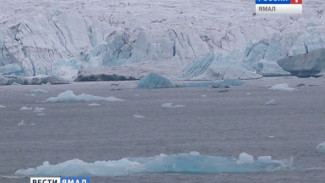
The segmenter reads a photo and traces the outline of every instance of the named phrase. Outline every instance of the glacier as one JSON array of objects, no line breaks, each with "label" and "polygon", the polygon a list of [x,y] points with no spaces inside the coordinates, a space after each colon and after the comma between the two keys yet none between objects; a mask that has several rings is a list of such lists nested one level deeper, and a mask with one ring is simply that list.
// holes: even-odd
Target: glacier
[{"label": "glacier", "polygon": [[94,177],[123,176],[136,174],[159,173],[190,173],[205,174],[236,173],[248,173],[265,172],[295,168],[294,167],[292,160],[274,160],[269,156],[262,156],[254,160],[254,157],[246,153],[241,153],[238,158],[211,156],[202,155],[197,152],[191,152],[189,153],[175,154],[171,155],[161,154],[157,156],[151,157],[127,158],[111,161],[97,161],[92,163],[88,163],[78,159],[71,160],[54,165],[52,165],[48,162],[45,162],[41,165],[35,168],[22,169],[15,172],[16,175],[31,176],[90,176]]},{"label": "glacier", "polygon": [[[192,0],[185,2],[173,0],[166,2],[143,0],[135,2],[127,2],[99,0],[94,3],[87,0],[63,1],[47,0],[46,2],[39,0],[32,1],[22,0],[3,0],[0,9],[0,84],[33,84],[50,83],[47,78],[63,78],[64,84],[77,80],[85,80],[90,79],[82,74],[88,71],[94,71],[98,75],[102,74],[110,76],[113,67],[128,69],[125,65],[132,65],[133,70],[129,72],[123,72],[120,77],[141,79],[142,76],[158,70],[170,78],[177,80],[189,80],[246,79],[259,78],[265,76],[286,76],[290,74],[308,76],[320,75],[324,72],[316,73],[322,65],[314,67],[315,63],[310,61],[302,62],[315,57],[313,53],[325,48],[325,16],[322,9],[325,5],[323,1],[315,0],[304,3],[304,13],[300,15],[284,15],[279,18],[275,16],[255,15],[250,11],[255,5],[254,1],[227,0],[222,2],[214,0],[204,3]],[[283,64],[283,59],[293,61],[294,65]],[[111,79],[102,76],[89,78],[102,80]],[[144,68],[141,64],[146,62],[153,66]],[[241,4],[235,11],[233,4]],[[298,55],[308,55],[303,57]]]},{"label": "glacier", "polygon": [[109,101],[113,102],[118,101],[123,101],[125,100],[121,99],[111,96],[112,97],[105,97],[97,96],[86,94],[75,95],[73,91],[72,90],[68,90],[66,91],[61,93],[56,97],[51,97],[45,100],[45,102],[50,103],[56,103],[60,102],[64,103],[75,102],[104,102]]}]

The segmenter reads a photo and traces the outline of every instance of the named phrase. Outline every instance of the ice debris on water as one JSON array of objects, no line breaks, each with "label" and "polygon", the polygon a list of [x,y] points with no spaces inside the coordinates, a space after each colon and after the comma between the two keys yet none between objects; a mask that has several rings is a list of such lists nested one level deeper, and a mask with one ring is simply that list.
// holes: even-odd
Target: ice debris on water
[{"label": "ice debris on water", "polygon": [[111,96],[112,97],[104,97],[91,95],[87,94],[75,95],[72,90],[68,90],[64,92],[59,94],[57,97],[53,97],[49,98],[44,102],[53,103],[60,102],[64,103],[73,102],[97,102],[112,101],[110,102],[119,101],[123,101],[125,100],[121,99]]},{"label": "ice debris on water", "polygon": [[203,87],[220,88],[226,88],[238,86],[241,86],[245,84],[242,80],[236,79],[229,79],[227,80],[218,80],[210,82],[192,82],[185,84],[184,83],[184,87]]},{"label": "ice debris on water", "polygon": [[2,105],[0,105],[0,108],[6,108],[6,106]]},{"label": "ice debris on water", "polygon": [[133,115],[133,117],[138,119],[143,118],[145,117],[141,115],[135,115],[137,114]]},{"label": "ice debris on water", "polygon": [[94,103],[90,103],[92,104],[89,104],[87,105],[92,107],[93,106],[100,106],[102,104]]},{"label": "ice debris on water", "polygon": [[114,161],[97,161],[93,163],[88,163],[78,159],[71,160],[54,165],[52,165],[48,162],[45,162],[41,165],[35,168],[22,169],[15,172],[16,175],[33,176],[97,176],[101,177],[114,176],[125,176],[134,174],[163,173],[194,173],[198,174],[239,173],[244,173],[263,172],[287,169],[294,168],[292,164],[292,160],[274,160],[269,156],[261,156],[256,160],[250,155],[246,153],[242,153],[238,158],[211,156],[202,155],[197,152],[192,152],[190,153],[186,153],[169,155],[163,154],[157,156],[151,157],[127,158]]},{"label": "ice debris on water", "polygon": [[325,142],[321,142],[323,143],[318,144],[316,148],[319,153],[325,153]]},{"label": "ice debris on water", "polygon": [[43,89],[33,89],[31,92],[31,96],[35,96],[40,94],[47,93],[47,91]]},{"label": "ice debris on water", "polygon": [[28,107],[22,106],[24,107],[20,108],[20,110],[25,111],[30,111],[34,109],[32,107]]},{"label": "ice debris on water", "polygon": [[273,86],[270,88],[268,89],[272,90],[285,91],[291,91],[295,90],[295,89],[291,87],[290,88],[288,84],[284,83],[285,84],[277,84]]},{"label": "ice debris on water", "polygon": [[150,73],[150,74],[144,77],[139,81],[138,88],[144,89],[161,88],[172,88],[176,86],[168,79],[155,73]]},{"label": "ice debris on water", "polygon": [[264,104],[266,105],[277,105],[278,104],[276,100],[274,99],[273,99],[269,100],[269,101]]},{"label": "ice debris on water", "polygon": [[25,123],[23,119],[22,121],[18,123],[18,126],[23,126],[27,124]]},{"label": "ice debris on water", "polygon": [[34,110],[35,113],[42,113],[44,109],[45,111],[45,108],[41,107],[35,107]]},{"label": "ice debris on water", "polygon": [[181,105],[179,104],[173,105],[173,103],[164,103],[166,104],[162,104],[161,107],[164,108],[180,108],[185,107],[185,105]]}]

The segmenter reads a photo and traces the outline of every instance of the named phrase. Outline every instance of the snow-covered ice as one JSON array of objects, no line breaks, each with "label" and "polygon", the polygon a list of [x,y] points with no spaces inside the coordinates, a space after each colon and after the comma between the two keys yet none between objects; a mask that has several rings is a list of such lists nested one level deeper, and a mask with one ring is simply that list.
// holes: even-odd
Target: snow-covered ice
[{"label": "snow-covered ice", "polygon": [[185,105],[177,104],[173,105],[173,103],[164,103],[166,104],[162,104],[161,107],[164,108],[180,108],[185,107]]},{"label": "snow-covered ice", "polygon": [[319,153],[325,153],[325,142],[321,142],[323,143],[318,144],[316,148]]},{"label": "snow-covered ice", "polygon": [[139,81],[138,88],[144,89],[159,88],[171,88],[176,86],[168,79],[164,77],[154,73],[150,73],[150,74],[143,78]]},{"label": "snow-covered ice", "polygon": [[105,97],[97,96],[86,94],[75,95],[72,90],[68,90],[64,92],[59,94],[57,97],[52,97],[45,100],[45,102],[51,103],[62,102],[101,102],[109,101],[112,102],[119,101],[123,101],[125,100],[121,99],[111,96],[112,97]]},{"label": "snow-covered ice", "polygon": [[291,91],[296,90],[288,85],[289,84],[283,83],[285,84],[277,84],[269,88],[271,90],[286,91]]},{"label": "snow-covered ice", "polygon": [[169,155],[162,154],[154,157],[129,158],[125,158],[115,161],[97,161],[93,163],[87,163],[79,159],[75,159],[60,163],[52,166],[49,162],[45,162],[41,165],[35,168],[22,169],[15,172],[16,175],[33,176],[97,176],[101,177],[114,176],[125,176],[134,174],[161,173],[195,173],[199,174],[238,173],[247,173],[271,171],[294,168],[291,160],[285,160],[281,161],[277,160],[273,160],[269,157],[260,157],[256,162],[252,156],[245,153],[240,154],[239,159],[228,157],[206,156],[196,152],[188,153]]}]

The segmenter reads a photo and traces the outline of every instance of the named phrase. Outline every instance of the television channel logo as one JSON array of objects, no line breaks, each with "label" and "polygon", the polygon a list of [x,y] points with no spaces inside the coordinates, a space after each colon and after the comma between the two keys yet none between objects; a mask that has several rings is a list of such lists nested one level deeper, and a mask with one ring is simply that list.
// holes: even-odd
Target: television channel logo
[{"label": "television channel logo", "polygon": [[90,183],[90,178],[88,177],[31,177],[30,179],[30,183]]},{"label": "television channel logo", "polygon": [[256,13],[259,14],[302,14],[302,0],[255,0],[256,2]]}]

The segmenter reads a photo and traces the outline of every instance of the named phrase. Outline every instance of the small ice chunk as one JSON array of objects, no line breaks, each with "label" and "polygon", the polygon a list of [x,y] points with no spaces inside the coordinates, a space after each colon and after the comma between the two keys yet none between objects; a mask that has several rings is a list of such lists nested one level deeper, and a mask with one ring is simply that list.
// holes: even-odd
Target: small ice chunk
[{"label": "small ice chunk", "polygon": [[251,95],[251,93],[246,93],[246,95]]},{"label": "small ice chunk", "polygon": [[23,106],[20,110],[25,111],[29,111],[34,109],[31,107],[27,107]]},{"label": "small ice chunk", "polygon": [[117,101],[123,101],[125,100],[121,99],[111,96],[112,97],[104,97],[91,95],[87,94],[75,95],[72,90],[68,90],[64,92],[55,97],[48,98],[45,102],[52,103],[61,102],[65,103],[70,102],[93,102],[110,101],[112,102]]},{"label": "small ice chunk", "polygon": [[37,116],[45,116],[46,114],[42,112],[43,113],[37,113]]},{"label": "small ice chunk", "polygon": [[264,104],[266,105],[277,105],[278,104],[275,99],[271,99],[273,100],[269,100],[269,101]]},{"label": "small ice chunk", "polygon": [[177,104],[178,105],[173,105],[173,103],[164,103],[166,104],[162,104],[161,107],[164,108],[180,108],[185,107],[185,105],[181,105]]},{"label": "small ice chunk", "polygon": [[45,108],[41,107],[35,107],[34,110],[35,113],[39,113],[43,112],[44,109],[45,111]]},{"label": "small ice chunk", "polygon": [[237,160],[237,164],[250,164],[254,163],[254,158],[253,156],[248,154],[244,152],[239,155],[239,159]]},{"label": "small ice chunk", "polygon": [[6,108],[6,106],[2,105],[0,105],[0,108]]},{"label": "small ice chunk", "polygon": [[133,117],[138,119],[143,118],[145,117],[141,115],[133,115]]},{"label": "small ice chunk", "polygon": [[25,123],[23,119],[22,121],[18,123],[18,126],[23,126],[27,124]]},{"label": "small ice chunk", "polygon": [[288,84],[284,83],[285,84],[277,84],[273,86],[270,88],[268,89],[272,90],[285,91],[291,91],[295,90],[295,89],[291,87],[290,88]]},{"label": "small ice chunk", "polygon": [[267,136],[270,138],[275,138],[275,136]]},{"label": "small ice chunk", "polygon": [[318,144],[316,148],[319,153],[325,153],[325,142],[320,143],[319,146]]},{"label": "small ice chunk", "polygon": [[202,98],[206,98],[208,96],[206,95],[201,95]]},{"label": "small ice chunk", "polygon": [[47,91],[43,89],[35,89],[31,91],[32,94],[36,94],[47,93]]},{"label": "small ice chunk", "polygon": [[100,106],[102,104],[94,103],[90,103],[92,104],[88,104],[88,106]]},{"label": "small ice chunk", "polygon": [[270,156],[259,156],[257,160],[258,162],[263,163],[271,163],[272,161],[272,157]]}]

